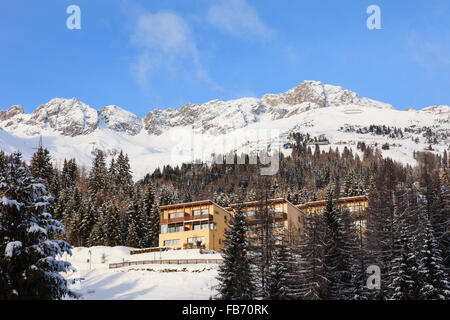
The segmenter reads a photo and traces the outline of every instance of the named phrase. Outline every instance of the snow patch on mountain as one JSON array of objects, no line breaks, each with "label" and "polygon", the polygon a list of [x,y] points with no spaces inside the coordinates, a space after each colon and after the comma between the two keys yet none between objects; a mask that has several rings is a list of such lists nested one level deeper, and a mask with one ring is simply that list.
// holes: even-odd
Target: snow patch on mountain
[{"label": "snow patch on mountain", "polygon": [[[424,151],[431,143],[425,135],[428,128],[437,140],[433,145],[433,152],[442,152],[450,146],[450,108],[446,106],[432,106],[419,110],[400,111],[387,104],[367,98],[362,98],[349,90],[315,81],[304,81],[294,88],[282,94],[268,94],[260,98],[245,98],[227,101],[214,100],[201,104],[186,104],[179,109],[152,110],[143,119],[116,106],[108,106],[98,111],[77,99],[55,99],[37,108],[32,114],[25,114],[20,106],[14,106],[6,111],[0,111],[0,148],[6,152],[21,151],[26,159],[30,159],[39,142],[39,135],[43,136],[44,146],[50,150],[54,160],[60,163],[66,158],[76,158],[79,163],[89,167],[95,150],[100,148],[110,157],[117,155],[122,148],[128,154],[135,178],[141,178],[147,173],[166,164],[175,165],[196,160],[210,161],[213,154],[233,152],[252,152],[265,149],[269,146],[273,150],[279,149],[289,154],[283,147],[292,132],[309,133],[312,137],[324,135],[331,143],[321,149],[350,147],[356,153],[356,144],[360,141],[378,148],[387,143],[391,146],[381,153],[404,163],[414,164],[413,151]],[[403,137],[391,137],[359,132],[372,125],[378,125],[403,129]],[[276,138],[267,135],[271,130],[278,133]]]}]

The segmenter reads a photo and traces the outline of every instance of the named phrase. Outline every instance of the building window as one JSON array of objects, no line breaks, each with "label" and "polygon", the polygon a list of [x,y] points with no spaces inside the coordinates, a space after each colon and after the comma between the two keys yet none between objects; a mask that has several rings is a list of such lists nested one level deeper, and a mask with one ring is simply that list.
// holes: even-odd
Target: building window
[{"label": "building window", "polygon": [[256,215],[256,211],[254,210],[249,210],[247,213],[248,218],[249,217],[254,216]]},{"label": "building window", "polygon": [[209,229],[209,225],[210,224],[206,223],[201,225],[201,229]]},{"label": "building window", "polygon": [[169,219],[181,218],[184,217],[184,212],[177,212],[175,213],[170,213],[169,215]]},{"label": "building window", "polygon": [[184,227],[182,225],[180,226],[169,226],[168,229],[168,233],[182,232],[184,231]]},{"label": "building window", "polygon": [[168,233],[168,228],[167,224],[162,224],[161,227],[161,234],[165,234]]},{"label": "building window", "polygon": [[172,240],[165,240],[164,242],[164,246],[180,245],[181,242],[180,239],[174,239]]},{"label": "building window", "polygon": [[193,230],[201,230],[201,224],[196,224],[193,226]]},{"label": "building window", "polygon": [[217,226],[216,223],[210,223],[210,230],[217,230]]},{"label": "building window", "polygon": [[274,211],[278,213],[279,212],[283,212],[283,207],[282,206],[279,206],[275,207]]},{"label": "building window", "polygon": [[188,243],[193,243],[195,244],[199,242],[203,245],[204,245],[205,241],[205,237],[192,237],[187,239]]},{"label": "building window", "polygon": [[194,210],[194,211],[193,215],[195,216],[199,216],[208,215],[209,213],[209,209],[200,209],[198,210]]}]

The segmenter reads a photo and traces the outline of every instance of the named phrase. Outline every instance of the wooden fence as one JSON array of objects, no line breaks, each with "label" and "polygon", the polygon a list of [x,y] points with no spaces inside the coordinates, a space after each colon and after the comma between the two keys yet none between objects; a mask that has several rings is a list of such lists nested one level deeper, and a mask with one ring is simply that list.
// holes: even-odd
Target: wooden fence
[{"label": "wooden fence", "polygon": [[223,259],[173,259],[169,260],[155,260],[135,261],[119,263],[115,263],[109,264],[109,269],[115,269],[124,267],[141,265],[156,264],[174,264],[178,265],[183,264],[218,264],[222,263]]}]

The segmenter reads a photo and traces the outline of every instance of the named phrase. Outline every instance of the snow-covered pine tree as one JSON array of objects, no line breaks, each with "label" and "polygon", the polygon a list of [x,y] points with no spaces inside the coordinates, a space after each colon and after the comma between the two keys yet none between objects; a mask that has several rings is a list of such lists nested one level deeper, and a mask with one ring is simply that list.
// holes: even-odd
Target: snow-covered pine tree
[{"label": "snow-covered pine tree", "polygon": [[249,300],[254,298],[255,290],[253,275],[252,274],[250,261],[248,255],[247,225],[245,216],[243,212],[243,205],[241,199],[237,206],[235,214],[231,219],[229,226],[225,233],[225,246],[222,252],[223,262],[219,267],[218,277],[217,278],[219,282],[218,289],[219,294],[217,298],[225,300]]},{"label": "snow-covered pine tree", "polygon": [[119,193],[121,193],[123,197],[131,197],[133,192],[133,184],[131,167],[130,167],[128,155],[124,155],[122,150],[117,158],[116,167],[117,185],[119,189]]},{"label": "snow-covered pine tree", "polygon": [[254,274],[256,282],[257,292],[257,297],[264,299],[268,298],[269,294],[268,289],[268,282],[269,268],[271,264],[277,237],[274,231],[275,213],[269,197],[270,185],[270,180],[266,180],[258,187],[259,191],[256,204],[256,215],[257,223],[250,226],[251,231],[249,251],[254,269],[255,269]]},{"label": "snow-covered pine tree", "polygon": [[159,195],[159,202],[160,206],[168,205],[177,203],[178,201],[178,196],[177,192],[173,186],[171,185],[162,185],[158,193]]},{"label": "snow-covered pine tree", "polygon": [[78,167],[75,159],[70,159],[68,162],[65,158],[63,165],[63,168],[61,174],[61,184],[63,189],[66,188],[70,188],[74,186],[77,180],[78,171]]},{"label": "snow-covered pine tree", "polygon": [[63,214],[63,222],[66,229],[67,234],[66,235],[66,239],[71,243],[79,245],[79,233],[81,222],[81,216],[83,213],[79,211],[82,206],[82,198],[80,190],[76,187],[75,187],[71,196],[68,202],[65,207]]},{"label": "snow-covered pine tree", "polygon": [[117,196],[118,192],[119,184],[119,177],[116,163],[114,157],[112,157],[108,171],[108,175],[110,183],[109,186],[109,190],[112,195]]},{"label": "snow-covered pine tree", "polygon": [[137,248],[141,248],[142,246],[141,244],[143,236],[143,228],[142,213],[141,215],[142,209],[141,196],[139,191],[137,188],[135,191],[134,197],[130,203],[127,211],[128,219],[128,231],[126,239],[126,245],[130,247]]},{"label": "snow-covered pine tree", "polygon": [[324,265],[324,274],[327,280],[327,285],[324,294],[324,299],[332,300],[344,298],[340,295],[343,289],[342,279],[348,271],[344,261],[344,257],[342,254],[344,246],[342,236],[342,224],[339,211],[334,205],[333,197],[334,191],[334,187],[330,187],[328,191],[326,208],[323,214],[325,230],[324,231],[324,255],[323,259]]},{"label": "snow-covered pine tree", "polygon": [[107,189],[108,181],[107,182],[108,172],[105,162],[105,156],[102,150],[97,150],[93,163],[92,168],[89,174],[88,181],[88,192],[89,196],[95,204],[100,205],[102,204],[103,199],[100,198],[101,193]]},{"label": "snow-covered pine tree", "polygon": [[117,246],[121,245],[121,233],[120,218],[120,214],[118,209],[114,203],[114,202],[110,200],[110,201],[107,202],[106,207],[106,216],[109,232],[109,240],[108,245],[111,246]]},{"label": "snow-covered pine tree", "polygon": [[348,197],[356,195],[355,193],[354,195],[355,176],[353,171],[349,171],[347,175],[346,175],[344,179],[343,190],[343,195],[344,197]]},{"label": "snow-covered pine tree", "polygon": [[298,244],[294,250],[296,255],[298,256],[298,264],[297,269],[299,270],[298,275],[299,288],[297,298],[304,300],[320,300],[323,296],[323,291],[326,284],[326,278],[324,277],[323,254],[323,244],[322,239],[324,230],[323,219],[314,213],[306,213],[303,217],[301,233],[298,242]]},{"label": "snow-covered pine tree", "polygon": [[421,257],[419,267],[419,273],[423,283],[420,292],[421,298],[427,300],[450,300],[450,286],[449,277],[445,270],[437,242],[434,237],[433,229],[426,215],[423,217],[425,225],[423,244],[421,252]]},{"label": "snow-covered pine tree", "polygon": [[371,179],[369,189],[369,204],[366,210],[367,224],[364,242],[365,255],[369,265],[377,265],[381,270],[381,289],[368,292],[369,298],[378,300],[387,299],[391,296],[390,289],[385,285],[390,283],[389,275],[391,268],[391,263],[395,256],[395,237],[396,233],[394,229],[396,207],[394,203],[395,178],[392,172],[391,162],[383,161],[382,165],[374,174]]},{"label": "snow-covered pine tree", "polygon": [[151,247],[150,243],[152,242],[152,230],[150,220],[150,218],[155,200],[155,194],[152,182],[149,180],[149,184],[145,186],[144,197],[143,195],[142,204],[141,216],[140,220],[142,221],[142,229],[143,233],[142,237],[141,242],[142,247]]},{"label": "snow-covered pine tree", "polygon": [[146,189],[143,200],[142,209],[142,219],[141,217],[143,234],[142,241],[143,239],[142,247],[154,247],[158,246],[159,233],[160,225],[160,215],[159,210],[156,199],[156,191],[154,186],[151,180],[146,187]]},{"label": "snow-covered pine tree", "polygon": [[71,246],[63,240],[53,240],[57,233],[65,233],[61,223],[51,217],[48,211],[50,196],[48,196],[45,187],[40,180],[36,180],[22,164],[21,153],[13,153],[11,161],[7,164],[7,168],[0,178],[0,250],[0,299],[60,299],[68,295],[74,297],[75,295],[67,286],[67,282],[59,272],[66,272],[72,268],[70,263],[57,259],[58,255],[65,253],[71,254]]},{"label": "snow-covered pine tree", "polygon": [[44,184],[48,188],[52,180],[53,174],[53,170],[51,162],[50,155],[49,151],[41,146],[33,155],[30,164],[29,169],[33,177],[37,179],[42,179]]},{"label": "snow-covered pine tree", "polygon": [[352,216],[348,208],[342,208],[340,212],[342,247],[340,249],[342,257],[342,261],[340,269],[340,281],[341,285],[340,292],[340,299],[345,299],[366,300],[365,290],[366,292],[366,263],[364,253],[362,249],[358,244],[358,236],[355,224],[355,220]]},{"label": "snow-covered pine tree", "polygon": [[98,220],[94,225],[89,236],[88,243],[89,247],[96,246],[105,245],[104,240],[103,233],[102,228],[103,230],[103,224],[101,216],[100,216]]},{"label": "snow-covered pine tree", "polygon": [[269,267],[268,282],[268,300],[286,300],[290,298],[291,290],[293,285],[291,276],[290,272],[290,264],[291,262],[289,258],[288,247],[281,239],[280,242],[276,244],[276,246],[272,260],[271,266]]},{"label": "snow-covered pine tree", "polygon": [[396,300],[419,300],[421,297],[420,291],[422,286],[421,278],[418,267],[418,262],[417,253],[414,249],[415,240],[412,235],[410,228],[405,221],[403,221],[400,236],[396,241],[396,245],[398,249],[398,255],[392,260],[392,269],[390,274],[392,281],[389,286],[393,292],[391,299]]}]

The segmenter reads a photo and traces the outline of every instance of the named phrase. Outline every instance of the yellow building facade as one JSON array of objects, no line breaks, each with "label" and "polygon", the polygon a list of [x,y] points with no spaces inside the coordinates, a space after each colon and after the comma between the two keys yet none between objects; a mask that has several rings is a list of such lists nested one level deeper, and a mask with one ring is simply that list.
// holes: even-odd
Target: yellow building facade
[{"label": "yellow building facade", "polygon": [[[230,220],[237,208],[236,204],[224,208],[209,200],[171,205],[160,207],[161,214],[160,221],[159,247],[165,247],[176,249],[202,248],[220,252],[224,246],[225,234]],[[321,213],[326,209],[327,200],[304,203],[306,204],[295,205],[283,198],[268,200],[267,207],[272,213],[275,232],[284,236],[289,241],[297,237],[302,227],[303,215]],[[369,199],[365,196],[355,196],[357,197],[340,198],[335,204],[339,209],[347,208],[355,219],[355,223],[365,229],[366,216],[365,214]],[[253,235],[262,222],[260,214],[262,207],[261,202],[246,202],[243,207],[249,230],[249,238]]]},{"label": "yellow building facade", "polygon": [[228,226],[227,224],[230,219],[230,212],[210,200],[163,206],[160,207],[161,214],[160,225],[159,246],[175,249],[204,248],[208,250],[220,251],[224,247],[225,231]]},{"label": "yellow building facade", "polygon": [[[365,230],[366,224],[366,210],[368,206],[368,200],[367,196],[363,195],[361,196],[347,197],[336,200],[335,206],[341,210],[345,208],[348,209],[355,221],[355,224],[364,228]],[[296,207],[306,214],[323,213],[326,208],[327,200],[318,201],[310,202],[298,205]]]},{"label": "yellow building facade", "polygon": [[[301,228],[301,217],[302,211],[284,198],[280,198],[276,199],[272,199],[268,200],[267,205],[268,209],[272,212],[275,232],[284,236],[288,240],[295,236]],[[262,206],[261,202],[245,202],[243,210],[245,214],[250,234],[250,239],[252,234],[256,231],[261,224],[262,220],[258,212],[262,210]],[[236,211],[237,205],[235,204],[227,208],[227,210],[233,213]]]}]

